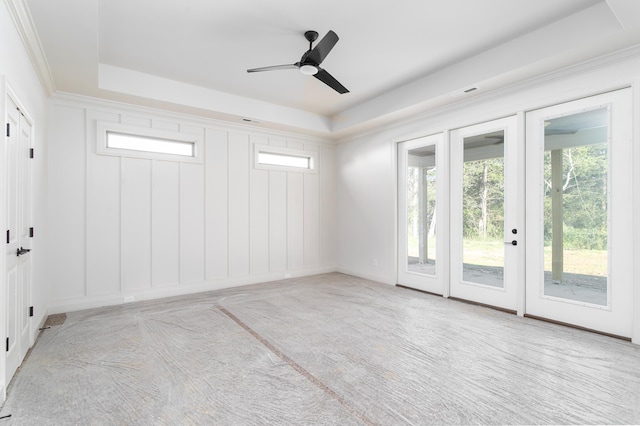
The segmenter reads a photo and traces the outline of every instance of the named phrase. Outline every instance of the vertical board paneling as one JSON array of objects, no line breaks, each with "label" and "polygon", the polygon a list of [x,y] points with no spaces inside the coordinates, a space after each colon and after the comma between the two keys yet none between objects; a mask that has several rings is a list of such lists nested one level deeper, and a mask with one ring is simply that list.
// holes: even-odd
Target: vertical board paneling
[{"label": "vertical board paneling", "polygon": [[[278,171],[269,171],[269,205],[270,267],[270,272],[283,272],[287,270],[287,173]],[[286,147],[286,141],[277,139],[269,139],[269,146]]]},{"label": "vertical board paneling", "polygon": [[87,198],[87,289],[88,295],[100,295],[116,293],[120,291],[121,278],[120,271],[120,158],[94,155],[90,158],[88,179]]},{"label": "vertical board paneling", "polygon": [[151,159],[123,158],[121,173],[122,179],[121,214],[121,234],[122,290],[126,292],[133,290],[146,289],[151,287]]},{"label": "vertical board paneling", "polygon": [[308,173],[304,175],[304,268],[315,268],[320,266],[320,170],[322,167],[322,161],[320,157],[320,150],[318,146],[306,144],[304,148],[307,150],[316,152],[316,169],[317,173]]},{"label": "vertical board paneling", "polygon": [[252,136],[250,140],[251,144],[250,151],[251,156],[250,167],[250,274],[257,274],[269,272],[269,172],[265,170],[256,170],[253,166],[253,144],[260,144],[264,145],[268,143],[268,139],[264,137],[260,137]]},{"label": "vertical board paneling", "polygon": [[[303,235],[304,241],[304,268],[318,267],[320,263],[320,257],[319,242],[320,238],[319,199],[319,174],[308,173],[303,175],[304,183],[303,193],[304,203],[303,209],[304,215],[304,231]],[[312,151],[315,147],[307,147],[305,148]]]},{"label": "vertical board paneling", "polygon": [[304,252],[304,182],[302,173],[287,172],[287,266],[289,270],[300,269],[303,267]]},{"label": "vertical board paneling", "polygon": [[[49,181],[49,215],[52,226],[48,229],[52,247],[57,248],[50,251],[51,283],[51,299],[56,300],[74,297],[81,297],[85,295],[85,216],[86,154],[85,113],[84,109],[59,106],[52,109],[49,131]],[[71,252],[74,262],[69,262]]]},{"label": "vertical board paneling", "polygon": [[[305,188],[304,183],[304,175],[300,173],[287,172],[287,226],[288,230],[287,235],[287,245],[288,249],[287,256],[288,269],[292,270],[297,269],[301,269],[304,265],[304,245],[305,233],[304,192]],[[294,140],[287,140],[287,147],[294,149],[304,149],[304,143]]]},{"label": "vertical board paneling", "polygon": [[93,111],[88,111],[87,116],[87,204],[86,208],[87,220],[86,269],[87,295],[94,296],[117,294],[121,291],[120,214],[120,173],[121,159],[116,157],[96,155],[96,121],[103,121],[119,122],[119,115]]},{"label": "vertical board paneling", "polygon": [[152,165],[152,235],[152,287],[158,287],[179,284],[180,278],[180,163],[164,161],[154,161]]},{"label": "vertical board paneling", "polygon": [[316,243],[319,247],[320,253],[320,266],[336,265],[335,232],[337,225],[335,211],[336,211],[335,194],[336,185],[335,180],[335,149],[332,147],[321,146],[318,155],[318,160],[319,192],[318,197],[320,220],[319,228],[322,230]]},{"label": "vertical board paneling", "polygon": [[[272,272],[283,272],[287,270],[287,173],[270,171],[269,174],[269,245],[270,263],[269,267]],[[287,140],[271,138],[268,145],[286,148],[287,144]]]},{"label": "vertical board paneling", "polygon": [[228,146],[229,170],[229,191],[228,195],[229,203],[229,277],[235,277],[250,274],[249,225],[249,142],[247,134],[230,133]]},{"label": "vertical board paneling", "polygon": [[278,171],[269,171],[269,224],[270,246],[270,272],[284,272],[287,268],[287,173]]},{"label": "vertical board paneling", "polygon": [[227,132],[218,130],[207,129],[205,140],[206,200],[206,276],[207,280],[227,278],[228,273],[228,167]]},{"label": "vertical board paneling", "polygon": [[[52,253],[52,299],[61,303],[81,303],[83,298],[93,306],[103,298],[111,303],[124,295],[179,294],[181,285],[205,289],[228,282],[237,283],[258,281],[262,278],[283,277],[288,270],[303,271],[333,264],[333,178],[325,175],[333,172],[333,166],[327,169],[323,152],[318,156],[322,168],[318,175],[295,172],[262,170],[253,168],[253,145],[260,144],[297,149],[319,149],[315,143],[268,136],[260,133],[214,127],[204,128],[197,122],[156,115],[151,111],[119,113],[115,108],[87,106],[71,107],[53,104],[51,138],[56,151],[50,155],[51,217],[57,226],[51,230],[52,240],[60,249]],[[96,151],[96,134],[98,121],[125,123],[130,126],[204,135],[203,163],[98,155]],[[327,195],[329,203],[322,201]]]},{"label": "vertical board paneling", "polygon": [[204,179],[204,167],[200,164],[181,163],[180,180],[180,261],[181,283],[204,281],[205,277],[205,228]]}]

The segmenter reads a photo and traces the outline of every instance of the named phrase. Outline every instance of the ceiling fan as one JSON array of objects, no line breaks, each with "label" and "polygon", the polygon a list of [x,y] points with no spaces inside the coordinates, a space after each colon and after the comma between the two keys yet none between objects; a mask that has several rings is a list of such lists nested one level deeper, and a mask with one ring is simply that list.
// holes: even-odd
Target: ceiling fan
[{"label": "ceiling fan", "polygon": [[341,94],[348,93],[348,90],[324,69],[320,68],[320,65],[335,45],[339,39],[336,33],[330,30],[320,42],[318,42],[314,48],[313,43],[318,37],[317,31],[307,31],[303,34],[309,43],[309,49],[302,56],[299,62],[287,65],[280,65],[249,69],[247,71],[248,73],[278,70],[293,69],[297,69],[304,74],[313,76]]}]

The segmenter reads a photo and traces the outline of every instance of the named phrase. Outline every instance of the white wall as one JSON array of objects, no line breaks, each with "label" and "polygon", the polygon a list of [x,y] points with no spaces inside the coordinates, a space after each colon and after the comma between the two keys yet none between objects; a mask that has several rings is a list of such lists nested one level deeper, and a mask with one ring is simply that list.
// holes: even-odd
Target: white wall
[{"label": "white wall", "polygon": [[[33,165],[33,221],[35,232],[31,254],[34,267],[32,274],[31,304],[34,308],[34,317],[30,320],[34,337],[47,314],[48,291],[49,283],[47,271],[46,247],[47,223],[46,207],[47,193],[47,146],[46,142],[47,128],[47,107],[45,94],[4,2],[0,6],[0,117],[5,118],[5,86],[9,89],[17,98],[34,124],[33,141],[36,153]],[[0,329],[3,343],[5,339],[6,328],[4,323],[5,315],[5,272],[0,275]],[[4,214],[6,208],[4,172],[0,181],[0,222],[6,224]],[[0,359],[0,401],[5,390],[4,355]],[[5,256],[0,256],[0,271],[5,271]],[[3,147],[0,151],[0,163],[4,171]]]},{"label": "white wall", "polygon": [[[390,284],[396,284],[396,146],[398,142],[486,121],[611,90],[631,86],[640,74],[640,48],[628,51],[565,70],[520,85],[483,95],[476,96],[449,106],[343,142],[338,146],[336,154],[337,181],[338,253],[338,268],[342,271]],[[640,135],[634,134],[636,146]]]},{"label": "white wall", "polygon": [[395,274],[395,218],[395,157],[389,136],[382,134],[366,138],[340,145],[337,151],[337,174],[338,190],[337,194],[338,212],[338,263],[340,271],[382,282],[391,283]]},{"label": "white wall", "polygon": [[[51,241],[51,289],[50,312],[60,312],[119,303],[132,296],[137,300],[215,289],[335,270],[334,228],[335,201],[334,146],[321,141],[256,130],[247,126],[235,126],[122,105],[57,95],[51,101],[49,184],[51,189],[50,203]],[[96,124],[103,121],[198,134],[205,138],[203,164],[96,155]],[[317,151],[319,156],[318,174],[253,169],[253,144],[263,144]]]}]

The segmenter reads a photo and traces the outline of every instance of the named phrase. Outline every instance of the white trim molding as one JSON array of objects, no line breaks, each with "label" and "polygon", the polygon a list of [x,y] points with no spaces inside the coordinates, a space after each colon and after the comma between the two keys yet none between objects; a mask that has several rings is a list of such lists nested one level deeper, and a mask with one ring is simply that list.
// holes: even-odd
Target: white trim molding
[{"label": "white trim molding", "polygon": [[14,22],[17,31],[22,41],[32,63],[35,71],[48,97],[56,92],[54,79],[43,49],[30,12],[24,0],[4,0],[10,15]]}]

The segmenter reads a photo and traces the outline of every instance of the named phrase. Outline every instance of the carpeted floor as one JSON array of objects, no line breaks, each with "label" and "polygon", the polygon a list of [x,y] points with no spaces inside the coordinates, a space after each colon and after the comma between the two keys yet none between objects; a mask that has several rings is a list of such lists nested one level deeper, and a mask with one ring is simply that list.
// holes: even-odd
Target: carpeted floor
[{"label": "carpeted floor", "polygon": [[35,425],[153,425],[366,424],[640,424],[640,347],[623,341],[335,273],[202,294],[71,313],[43,333],[13,381],[0,416],[12,415],[0,424]]}]

